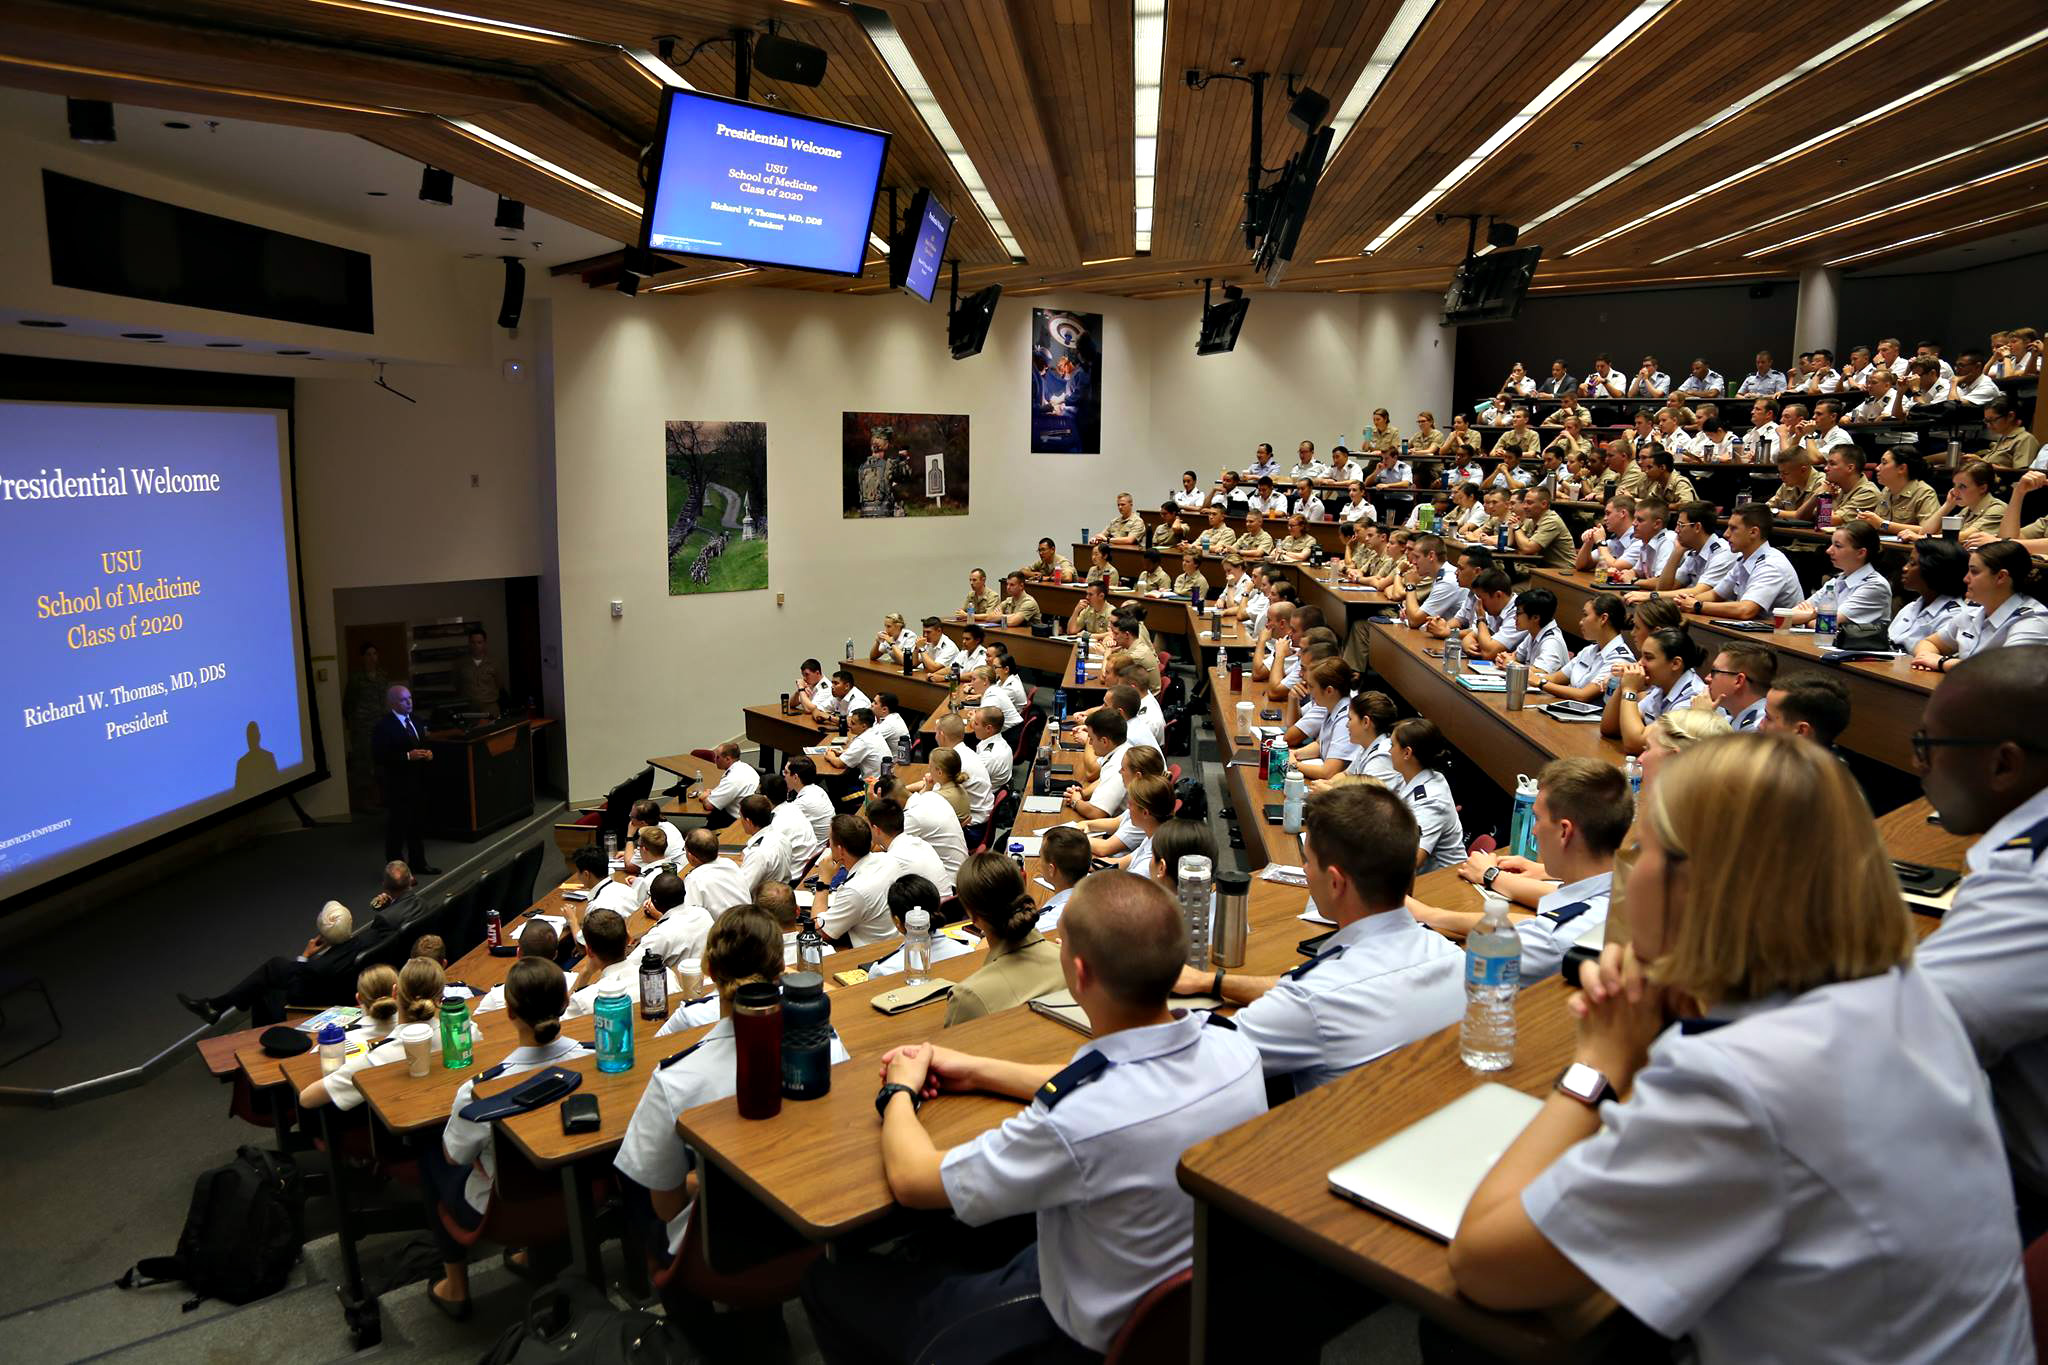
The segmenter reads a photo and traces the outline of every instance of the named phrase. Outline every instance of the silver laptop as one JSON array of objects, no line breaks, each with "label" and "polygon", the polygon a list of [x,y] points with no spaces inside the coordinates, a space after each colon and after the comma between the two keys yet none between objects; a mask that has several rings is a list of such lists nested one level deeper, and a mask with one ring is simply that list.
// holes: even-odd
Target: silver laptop
[{"label": "silver laptop", "polygon": [[1329,1172],[1332,1192],[1448,1242],[1454,1235],[1473,1193],[1496,1161],[1541,1109],[1544,1100],[1496,1082],[1484,1083]]}]

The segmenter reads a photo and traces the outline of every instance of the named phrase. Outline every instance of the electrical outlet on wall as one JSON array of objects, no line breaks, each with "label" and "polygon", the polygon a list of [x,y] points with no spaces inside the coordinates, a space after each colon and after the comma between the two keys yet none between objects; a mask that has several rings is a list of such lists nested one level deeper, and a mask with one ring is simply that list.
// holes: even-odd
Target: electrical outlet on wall
[{"label": "electrical outlet on wall", "polygon": [[624,612],[623,600],[614,599],[609,602],[610,614],[613,619],[622,619]]},{"label": "electrical outlet on wall", "polygon": [[779,609],[785,605],[785,598],[782,592],[776,594],[775,604]]}]

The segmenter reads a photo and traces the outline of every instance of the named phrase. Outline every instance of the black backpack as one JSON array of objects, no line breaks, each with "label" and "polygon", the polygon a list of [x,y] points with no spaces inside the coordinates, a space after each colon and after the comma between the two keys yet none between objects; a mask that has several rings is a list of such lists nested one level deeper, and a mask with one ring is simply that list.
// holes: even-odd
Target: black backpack
[{"label": "black backpack", "polygon": [[1207,793],[1201,781],[1193,777],[1182,777],[1175,786],[1175,793],[1179,803],[1175,818],[1191,820],[1199,822],[1206,820],[1208,812]]},{"label": "black backpack", "polygon": [[124,1290],[169,1281],[183,1281],[196,1295],[182,1307],[189,1312],[209,1297],[240,1306],[282,1289],[302,1250],[305,1193],[298,1167],[285,1155],[244,1145],[230,1164],[204,1172],[196,1181],[187,1217],[174,1256],[143,1258],[115,1283]]},{"label": "black backpack", "polygon": [[508,1327],[481,1359],[478,1365],[664,1365],[689,1357],[664,1320],[637,1310],[617,1310],[603,1292],[579,1277],[567,1276],[535,1292],[523,1320]]}]

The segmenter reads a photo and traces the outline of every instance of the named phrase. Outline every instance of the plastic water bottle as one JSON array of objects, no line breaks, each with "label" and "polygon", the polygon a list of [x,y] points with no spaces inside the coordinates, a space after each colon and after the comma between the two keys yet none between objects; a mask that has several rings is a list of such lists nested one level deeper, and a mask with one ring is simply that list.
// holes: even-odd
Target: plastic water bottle
[{"label": "plastic water bottle", "polygon": [[844,655],[845,659],[850,660],[853,658],[854,642],[850,637],[845,641],[844,648]]},{"label": "plastic water bottle", "polygon": [[336,1071],[345,1063],[348,1049],[345,1031],[339,1023],[330,1021],[318,1030],[317,1041],[322,1075]]},{"label": "plastic water bottle", "polygon": [[1639,800],[1642,783],[1642,768],[1640,758],[1630,755],[1625,762],[1625,776],[1632,805],[1636,804]]},{"label": "plastic water bottle", "polygon": [[932,945],[928,912],[921,908],[911,909],[905,918],[905,935],[903,947],[903,974],[906,985],[919,985],[925,983],[930,977]]},{"label": "plastic water bottle", "polygon": [[1067,716],[1067,695],[1064,688],[1057,688],[1054,695],[1054,709],[1056,722],[1063,727]]},{"label": "plastic water bottle", "polygon": [[1517,778],[1510,829],[1509,852],[1517,856],[1533,859],[1537,852],[1534,830],[1534,807],[1538,785],[1535,778],[1527,774],[1520,774]]},{"label": "plastic water bottle", "polygon": [[439,1014],[442,1045],[443,1065],[445,1069],[458,1070],[467,1068],[472,1062],[472,1049],[468,1011],[462,1002],[444,999]]},{"label": "plastic water bottle", "polygon": [[1521,941],[1508,919],[1505,899],[1493,898],[1481,920],[1467,936],[1465,944],[1467,1007],[1460,1029],[1461,1058],[1468,1067],[1480,1071],[1499,1071],[1512,1064],[1516,1029],[1515,1008],[1518,989]]},{"label": "plastic water bottle", "polygon": [[1085,648],[1076,650],[1074,671],[1077,684],[1085,683],[1087,676],[1087,650]]},{"label": "plastic water bottle", "polygon": [[1833,498],[1830,493],[1823,492],[1819,497],[1816,510],[1815,521],[1816,528],[1826,528],[1832,525],[1832,516]]},{"label": "plastic water bottle", "polygon": [[642,953],[639,970],[640,1008],[642,1017],[651,1020],[665,1018],[669,1012],[667,984],[668,975],[665,962],[659,953],[649,950]]},{"label": "plastic water bottle", "polygon": [[1207,856],[1187,853],[1180,858],[1177,868],[1177,894],[1189,931],[1187,965],[1199,968],[1208,966],[1210,955],[1210,912],[1212,896],[1212,862]]},{"label": "plastic water bottle", "polygon": [[821,973],[824,954],[824,940],[807,909],[799,913],[796,970]]},{"label": "plastic water bottle", "polygon": [[623,981],[614,980],[599,991],[595,1009],[595,1033],[598,1071],[616,1073],[632,1070],[633,1064],[633,1032],[631,1002],[628,988]]},{"label": "plastic water bottle", "polygon": [[1283,799],[1282,826],[1285,833],[1292,835],[1301,833],[1306,790],[1305,780],[1298,770],[1287,773],[1283,782]]},{"label": "plastic water bottle", "polygon": [[1825,648],[1831,646],[1837,629],[1838,598],[1835,582],[1831,581],[1824,586],[1816,598],[1816,613],[1814,624],[1816,645]]},{"label": "plastic water bottle", "polygon": [[1289,747],[1283,736],[1274,738],[1268,764],[1267,781],[1269,790],[1279,791],[1283,789],[1288,770]]},{"label": "plastic water bottle", "polygon": [[1008,846],[1009,857],[1021,873],[1025,870],[1026,859],[1023,842],[1013,839]]}]

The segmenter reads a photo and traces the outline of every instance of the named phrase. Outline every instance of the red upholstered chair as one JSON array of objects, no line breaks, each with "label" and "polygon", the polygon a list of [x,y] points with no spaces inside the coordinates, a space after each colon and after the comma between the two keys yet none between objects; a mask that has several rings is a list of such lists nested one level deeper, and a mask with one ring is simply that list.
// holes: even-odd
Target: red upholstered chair
[{"label": "red upholstered chair", "polygon": [[738,1274],[724,1274],[711,1269],[704,1255],[700,1232],[700,1220],[694,1216],[689,1220],[680,1249],[667,1267],[655,1267],[654,1286],[671,1312],[683,1316],[693,1305],[687,1302],[714,1303],[742,1311],[772,1308],[797,1297],[801,1278],[811,1262],[822,1253],[822,1247],[814,1245],[799,1247]]},{"label": "red upholstered chair", "polygon": [[463,1228],[443,1206],[436,1208],[445,1228],[458,1244],[468,1249],[481,1240],[508,1247],[534,1247],[560,1241],[568,1234],[568,1209],[559,1180],[534,1168],[511,1141],[500,1138],[494,1143],[496,1175],[490,1206],[476,1228]]},{"label": "red upholstered chair", "polygon": [[1481,834],[1471,840],[1468,846],[1468,853],[1493,853],[1497,847],[1497,843],[1491,834]]},{"label": "red upholstered chair", "polygon": [[703,748],[695,748],[690,751],[690,756],[706,762],[715,763],[717,756],[715,750]]},{"label": "red upholstered chair", "polygon": [[1118,1332],[1105,1355],[1105,1365],[1178,1365],[1189,1358],[1192,1302],[1192,1269],[1181,1271],[1158,1284],[1141,1299]]},{"label": "red upholstered chair", "polygon": [[2044,1234],[2026,1248],[2022,1259],[2033,1324],[2037,1357],[2048,1361],[2048,1234]]}]

